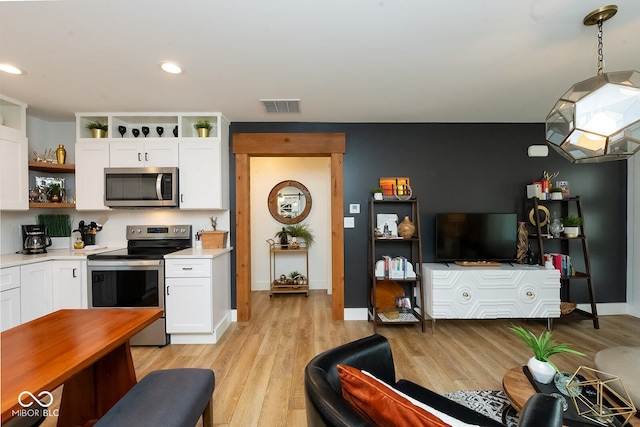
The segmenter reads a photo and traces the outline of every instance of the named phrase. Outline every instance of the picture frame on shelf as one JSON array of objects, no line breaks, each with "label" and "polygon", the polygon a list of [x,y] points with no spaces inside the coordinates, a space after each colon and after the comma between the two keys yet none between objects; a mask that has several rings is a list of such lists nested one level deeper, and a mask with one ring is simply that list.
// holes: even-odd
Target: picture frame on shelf
[{"label": "picture frame on shelf", "polygon": [[398,312],[403,313],[410,313],[412,309],[411,304],[410,298],[406,296],[402,295],[403,296],[396,296],[396,308]]},{"label": "picture frame on shelf", "polygon": [[411,196],[410,178],[406,177],[381,177],[379,180],[379,187],[382,188],[383,194],[383,199],[395,199],[404,197],[407,195]]}]

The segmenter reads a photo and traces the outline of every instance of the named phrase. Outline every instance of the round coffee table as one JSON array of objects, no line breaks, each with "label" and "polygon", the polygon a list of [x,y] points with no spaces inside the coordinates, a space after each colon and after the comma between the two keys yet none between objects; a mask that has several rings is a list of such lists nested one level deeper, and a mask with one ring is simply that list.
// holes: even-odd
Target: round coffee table
[{"label": "round coffee table", "polygon": [[513,407],[519,412],[521,412],[523,407],[526,402],[536,391],[531,383],[524,373],[522,365],[509,369],[503,377],[503,388]]}]

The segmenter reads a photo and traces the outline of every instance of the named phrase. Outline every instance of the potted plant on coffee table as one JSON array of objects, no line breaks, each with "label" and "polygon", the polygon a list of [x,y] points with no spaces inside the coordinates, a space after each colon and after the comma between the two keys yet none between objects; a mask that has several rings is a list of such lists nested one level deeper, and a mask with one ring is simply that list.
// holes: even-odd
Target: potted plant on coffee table
[{"label": "potted plant on coffee table", "polygon": [[542,333],[538,336],[520,326],[513,325],[508,329],[522,340],[526,346],[533,350],[534,356],[529,359],[527,366],[533,377],[537,381],[543,384],[547,384],[551,382],[558,371],[557,367],[549,359],[552,355],[560,353],[569,353],[584,356],[586,355],[574,349],[569,348],[569,344],[565,343],[558,344],[552,337],[552,333],[547,330]]},{"label": "potted plant on coffee table", "polygon": [[582,218],[573,215],[569,215],[561,219],[561,221],[564,227],[564,234],[566,237],[573,238],[580,236],[580,227],[582,224]]},{"label": "potted plant on coffee table", "polygon": [[104,138],[108,129],[108,124],[100,121],[93,121],[86,124],[84,128],[91,130],[92,136],[94,138]]}]

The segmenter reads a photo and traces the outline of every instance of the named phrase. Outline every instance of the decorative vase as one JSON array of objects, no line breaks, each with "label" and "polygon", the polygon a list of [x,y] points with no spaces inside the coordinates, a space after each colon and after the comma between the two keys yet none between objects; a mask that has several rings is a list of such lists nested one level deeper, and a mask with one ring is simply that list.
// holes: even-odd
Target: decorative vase
[{"label": "decorative vase", "polygon": [[535,357],[531,357],[528,362],[527,366],[533,377],[537,382],[544,384],[549,384],[553,379],[556,373],[555,369],[548,362],[544,362],[536,359]]},{"label": "decorative vase", "polygon": [[104,138],[106,134],[106,131],[102,129],[91,129],[93,139],[94,138]]},{"label": "decorative vase", "polygon": [[289,243],[289,247],[292,249],[298,249],[300,246],[300,244],[296,236],[292,236],[291,239],[291,241]]},{"label": "decorative vase", "polygon": [[571,238],[575,238],[579,236],[580,232],[580,227],[578,226],[564,226],[564,235],[567,237]]},{"label": "decorative vase", "polygon": [[65,164],[66,156],[66,152],[65,148],[63,144],[59,144],[59,146],[57,150],[56,149],[57,163],[60,164]]},{"label": "decorative vase", "polygon": [[199,128],[197,129],[198,133],[198,136],[201,137],[208,137],[209,135],[210,129],[206,128]]},{"label": "decorative vase", "polygon": [[517,235],[517,250],[516,259],[518,264],[524,264],[527,253],[528,247],[528,231],[526,227],[526,222],[518,222]]},{"label": "decorative vase", "polygon": [[397,229],[399,237],[400,236],[404,238],[402,239],[408,239],[412,238],[415,232],[415,228],[414,224],[410,221],[408,216],[405,216],[404,220],[399,224],[398,225]]}]

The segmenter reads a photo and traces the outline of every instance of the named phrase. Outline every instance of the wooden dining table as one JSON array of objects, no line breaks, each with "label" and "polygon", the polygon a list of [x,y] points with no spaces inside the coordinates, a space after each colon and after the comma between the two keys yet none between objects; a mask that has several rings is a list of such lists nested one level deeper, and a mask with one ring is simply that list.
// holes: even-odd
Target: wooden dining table
[{"label": "wooden dining table", "polygon": [[63,384],[61,399],[58,412],[47,416],[57,416],[57,426],[83,426],[101,417],[137,382],[128,339],[162,316],[162,309],[78,309],[57,311],[0,333],[2,424],[14,416],[21,416],[21,410],[37,408],[34,398],[47,405],[51,403],[52,396],[48,394]]}]

